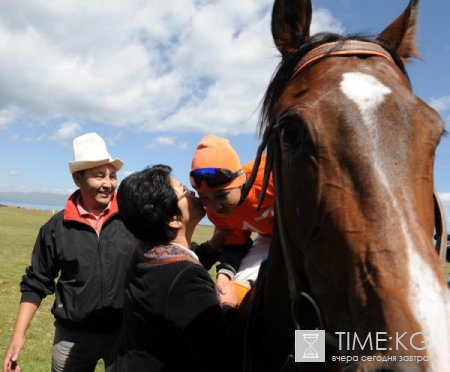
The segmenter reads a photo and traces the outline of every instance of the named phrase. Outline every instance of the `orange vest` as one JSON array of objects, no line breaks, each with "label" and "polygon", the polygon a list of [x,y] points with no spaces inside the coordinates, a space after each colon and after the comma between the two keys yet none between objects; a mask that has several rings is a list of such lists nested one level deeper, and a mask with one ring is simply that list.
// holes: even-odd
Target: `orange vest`
[{"label": "orange vest", "polygon": [[[244,201],[231,212],[231,214],[225,217],[221,217],[213,211],[207,211],[207,215],[211,222],[219,229],[228,230],[225,235],[224,239],[224,244],[244,244],[253,232],[266,236],[271,236],[272,234],[274,215],[274,189],[272,176],[270,178],[263,204],[260,210],[257,210],[258,201],[261,191],[264,173],[266,157],[263,155],[258,171],[257,176],[247,197]],[[243,169],[249,179],[255,161],[244,164]]]}]

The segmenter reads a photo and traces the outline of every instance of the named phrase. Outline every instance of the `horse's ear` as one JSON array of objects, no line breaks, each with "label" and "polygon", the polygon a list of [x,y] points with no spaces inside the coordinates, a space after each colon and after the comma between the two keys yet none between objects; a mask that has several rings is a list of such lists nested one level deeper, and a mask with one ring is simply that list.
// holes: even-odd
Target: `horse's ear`
[{"label": "horse's ear", "polygon": [[386,47],[396,52],[404,64],[412,57],[420,58],[420,53],[416,44],[417,18],[419,0],[410,0],[409,4],[405,11],[381,33],[377,36],[377,40],[384,44]]},{"label": "horse's ear", "polygon": [[293,53],[309,38],[309,34],[312,12],[310,0],[275,0],[272,13],[272,34],[276,46],[281,53],[283,57]]}]

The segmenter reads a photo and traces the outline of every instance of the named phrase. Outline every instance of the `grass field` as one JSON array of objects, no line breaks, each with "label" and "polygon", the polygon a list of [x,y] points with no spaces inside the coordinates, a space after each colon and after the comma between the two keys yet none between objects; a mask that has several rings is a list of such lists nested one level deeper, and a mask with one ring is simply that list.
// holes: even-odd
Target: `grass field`
[{"label": "grass field", "polygon": [[[30,264],[31,254],[39,228],[51,217],[51,212],[29,210],[10,207],[0,207],[0,340],[1,364],[3,364],[3,359],[6,348],[9,344],[14,325],[20,298],[19,283],[26,267]],[[28,330],[25,346],[20,356],[20,363],[23,372],[50,372],[50,360],[54,329],[53,324],[54,319],[50,311],[54,299],[53,295],[44,300]],[[194,241],[201,242],[206,240],[212,235],[212,228],[208,226],[198,226],[194,235]],[[100,362],[96,371],[104,371],[103,366]]]},{"label": "grass field", "polygon": [[[51,215],[50,212],[27,210],[18,208],[0,207],[0,330],[1,357],[2,363],[5,350],[9,343],[14,324],[20,296],[19,283],[24,272],[25,267],[29,265],[32,249],[40,226],[46,222]],[[20,363],[23,372],[45,372],[50,371],[50,363],[51,347],[53,339],[53,317],[50,311],[53,300],[53,296],[45,299],[37,313],[28,331],[25,347],[20,356]],[[199,226],[194,235],[194,240],[201,243],[211,236],[212,230],[209,226]],[[103,371],[103,366],[100,362],[96,371]],[[447,274],[450,270],[450,266],[448,263],[445,269]]]}]

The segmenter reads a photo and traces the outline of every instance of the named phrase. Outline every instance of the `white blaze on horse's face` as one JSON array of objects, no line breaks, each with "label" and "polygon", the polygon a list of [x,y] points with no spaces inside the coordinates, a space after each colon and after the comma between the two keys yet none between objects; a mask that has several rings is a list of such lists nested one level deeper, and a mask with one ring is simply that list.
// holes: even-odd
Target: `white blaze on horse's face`
[{"label": "white blaze on horse's face", "polygon": [[[362,117],[361,127],[364,133],[368,133],[368,138],[370,138],[370,142],[364,144],[368,153],[373,159],[372,163],[377,174],[376,180],[378,180],[382,189],[391,197],[395,206],[396,199],[390,191],[388,176],[384,173],[391,168],[385,165],[383,158],[384,153],[380,139],[380,134],[378,133],[377,116],[378,109],[388,95],[392,93],[391,89],[380,82],[378,79],[371,75],[359,72],[346,72],[342,76],[340,87],[345,96],[356,104]],[[394,211],[401,210],[396,205]],[[360,138],[365,138],[365,135],[361,135]],[[404,236],[408,236],[406,230]]]},{"label": "white blaze on horse's face", "polygon": [[[340,87],[345,96],[356,104],[362,117],[361,128],[369,136],[361,135],[360,138],[370,138],[370,141],[364,144],[368,155],[372,156],[372,164],[377,175],[374,179],[379,181],[379,189],[383,190],[390,198],[394,207],[393,214],[398,214],[402,208],[395,204],[399,202],[391,192],[388,179],[390,178],[386,173],[391,167],[385,165],[391,160],[383,161],[384,154],[382,141],[380,141],[380,135],[377,123],[377,115],[378,109],[388,95],[392,93],[391,89],[380,82],[378,79],[371,75],[359,72],[347,72],[342,75]],[[404,216],[399,216],[398,221],[408,221]],[[404,236],[409,237],[408,231],[404,231]]]},{"label": "white blaze on horse's face", "polygon": [[376,118],[375,116],[377,107],[384,101],[386,95],[390,94],[391,90],[371,75],[358,72],[343,73],[343,78],[340,85],[341,91],[351,100],[357,105],[363,118],[363,123],[369,128],[373,127],[376,122]]}]

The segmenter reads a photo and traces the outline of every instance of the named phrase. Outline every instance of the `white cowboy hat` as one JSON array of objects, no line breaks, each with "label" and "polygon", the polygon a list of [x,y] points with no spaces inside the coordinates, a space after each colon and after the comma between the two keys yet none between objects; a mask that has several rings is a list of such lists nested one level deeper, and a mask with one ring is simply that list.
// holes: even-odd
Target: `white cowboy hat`
[{"label": "white cowboy hat", "polygon": [[118,171],[123,166],[123,162],[119,159],[113,159],[108,152],[105,141],[96,133],[88,133],[75,138],[73,141],[74,161],[69,161],[69,167],[71,174],[72,174],[78,171],[89,169],[106,164],[110,164]]}]

